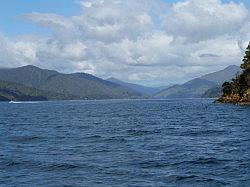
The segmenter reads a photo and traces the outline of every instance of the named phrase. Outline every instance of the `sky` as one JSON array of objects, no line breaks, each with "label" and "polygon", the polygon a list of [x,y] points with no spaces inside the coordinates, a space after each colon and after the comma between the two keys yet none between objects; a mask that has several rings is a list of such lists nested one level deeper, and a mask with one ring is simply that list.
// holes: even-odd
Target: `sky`
[{"label": "sky", "polygon": [[225,68],[229,65],[240,65],[245,48],[250,40],[250,21],[249,17],[250,1],[246,0],[138,0],[37,0],[2,0],[0,8],[0,67],[17,67],[32,64],[42,68],[51,69],[66,73],[77,72],[86,72],[104,78],[114,77],[121,80],[151,86],[160,86],[184,82],[196,77]]}]

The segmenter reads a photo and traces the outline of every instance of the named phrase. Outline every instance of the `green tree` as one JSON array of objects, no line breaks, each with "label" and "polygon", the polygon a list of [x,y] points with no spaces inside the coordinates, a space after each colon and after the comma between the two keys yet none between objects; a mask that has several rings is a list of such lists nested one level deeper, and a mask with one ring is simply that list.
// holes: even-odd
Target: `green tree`
[{"label": "green tree", "polygon": [[246,49],[244,58],[243,59],[243,63],[241,64],[241,68],[244,69],[249,69],[250,67],[250,41]]},{"label": "green tree", "polygon": [[247,78],[246,73],[247,75],[247,70],[245,70],[244,73],[241,74],[238,79],[239,90],[239,94],[242,99],[244,93],[248,88],[247,82]]},{"label": "green tree", "polygon": [[222,85],[223,89],[223,95],[226,96],[231,94],[232,92],[232,87],[231,83],[227,82],[226,82]]}]

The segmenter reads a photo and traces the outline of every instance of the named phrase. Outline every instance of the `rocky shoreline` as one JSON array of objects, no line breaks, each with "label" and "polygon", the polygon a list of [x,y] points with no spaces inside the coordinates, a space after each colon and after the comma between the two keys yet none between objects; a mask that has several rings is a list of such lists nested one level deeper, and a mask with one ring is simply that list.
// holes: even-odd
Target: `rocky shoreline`
[{"label": "rocky shoreline", "polygon": [[242,98],[241,98],[239,94],[224,95],[218,99],[217,98],[216,102],[223,103],[230,103],[238,105],[250,105],[250,89],[248,89],[244,94]]}]

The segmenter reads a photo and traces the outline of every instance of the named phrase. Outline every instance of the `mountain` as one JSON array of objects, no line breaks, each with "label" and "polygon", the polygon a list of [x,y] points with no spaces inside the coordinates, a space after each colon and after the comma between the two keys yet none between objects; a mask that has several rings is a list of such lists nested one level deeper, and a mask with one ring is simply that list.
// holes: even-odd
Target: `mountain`
[{"label": "mountain", "polygon": [[155,94],[161,90],[167,88],[165,87],[148,87],[136,84],[125,82],[122,81],[112,77],[106,80],[120,85],[128,89],[134,90],[135,91],[144,95],[151,96]]},{"label": "mountain", "polygon": [[196,78],[182,85],[175,85],[161,91],[157,93],[154,97],[159,98],[195,98],[200,97],[202,93],[203,93],[210,88],[216,85],[214,84],[216,83],[198,78]]},{"label": "mountain", "polygon": [[233,65],[231,65],[224,69],[219,71],[208,74],[205,75],[198,78],[193,79],[181,85],[175,85],[163,90],[159,92],[154,95],[155,98],[197,98],[202,97],[203,94],[208,90],[219,86],[224,82],[228,80],[230,80],[240,71],[240,67]]},{"label": "mountain", "polygon": [[238,66],[229,66],[223,70],[205,75],[187,82],[181,85],[176,85],[166,88],[161,91],[158,91],[162,88],[152,88],[130,83],[127,83],[114,78],[104,80],[89,74],[81,73],[64,74],[56,71],[43,69],[37,68],[39,67],[29,65],[24,67],[5,69],[0,69],[0,100],[8,100],[12,99],[21,100],[50,100],[83,99],[112,99],[135,98],[143,98],[154,95],[155,98],[173,98],[210,97],[217,96],[220,91],[218,88],[223,82],[231,79],[240,69]]},{"label": "mountain", "polygon": [[113,99],[134,98],[138,98],[142,96],[141,94],[131,90],[129,90],[117,84],[101,79],[89,74],[83,73],[64,74],[56,71],[51,70],[41,69],[35,66],[28,65],[23,67],[7,69],[0,69],[0,79],[5,81],[19,84],[36,89],[47,92],[61,95],[66,96],[62,99],[69,99],[67,98],[76,99]]}]

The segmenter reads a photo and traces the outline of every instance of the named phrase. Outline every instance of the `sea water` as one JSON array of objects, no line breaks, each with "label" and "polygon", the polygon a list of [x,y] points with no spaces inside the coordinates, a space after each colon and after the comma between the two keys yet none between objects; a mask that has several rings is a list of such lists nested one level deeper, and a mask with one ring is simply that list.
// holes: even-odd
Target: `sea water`
[{"label": "sea water", "polygon": [[74,101],[23,103],[0,103],[0,186],[118,186],[216,186],[250,186],[250,150],[250,107],[244,106],[236,106],[228,104],[217,104],[208,99],[174,99],[172,100],[115,100],[93,101]]}]

